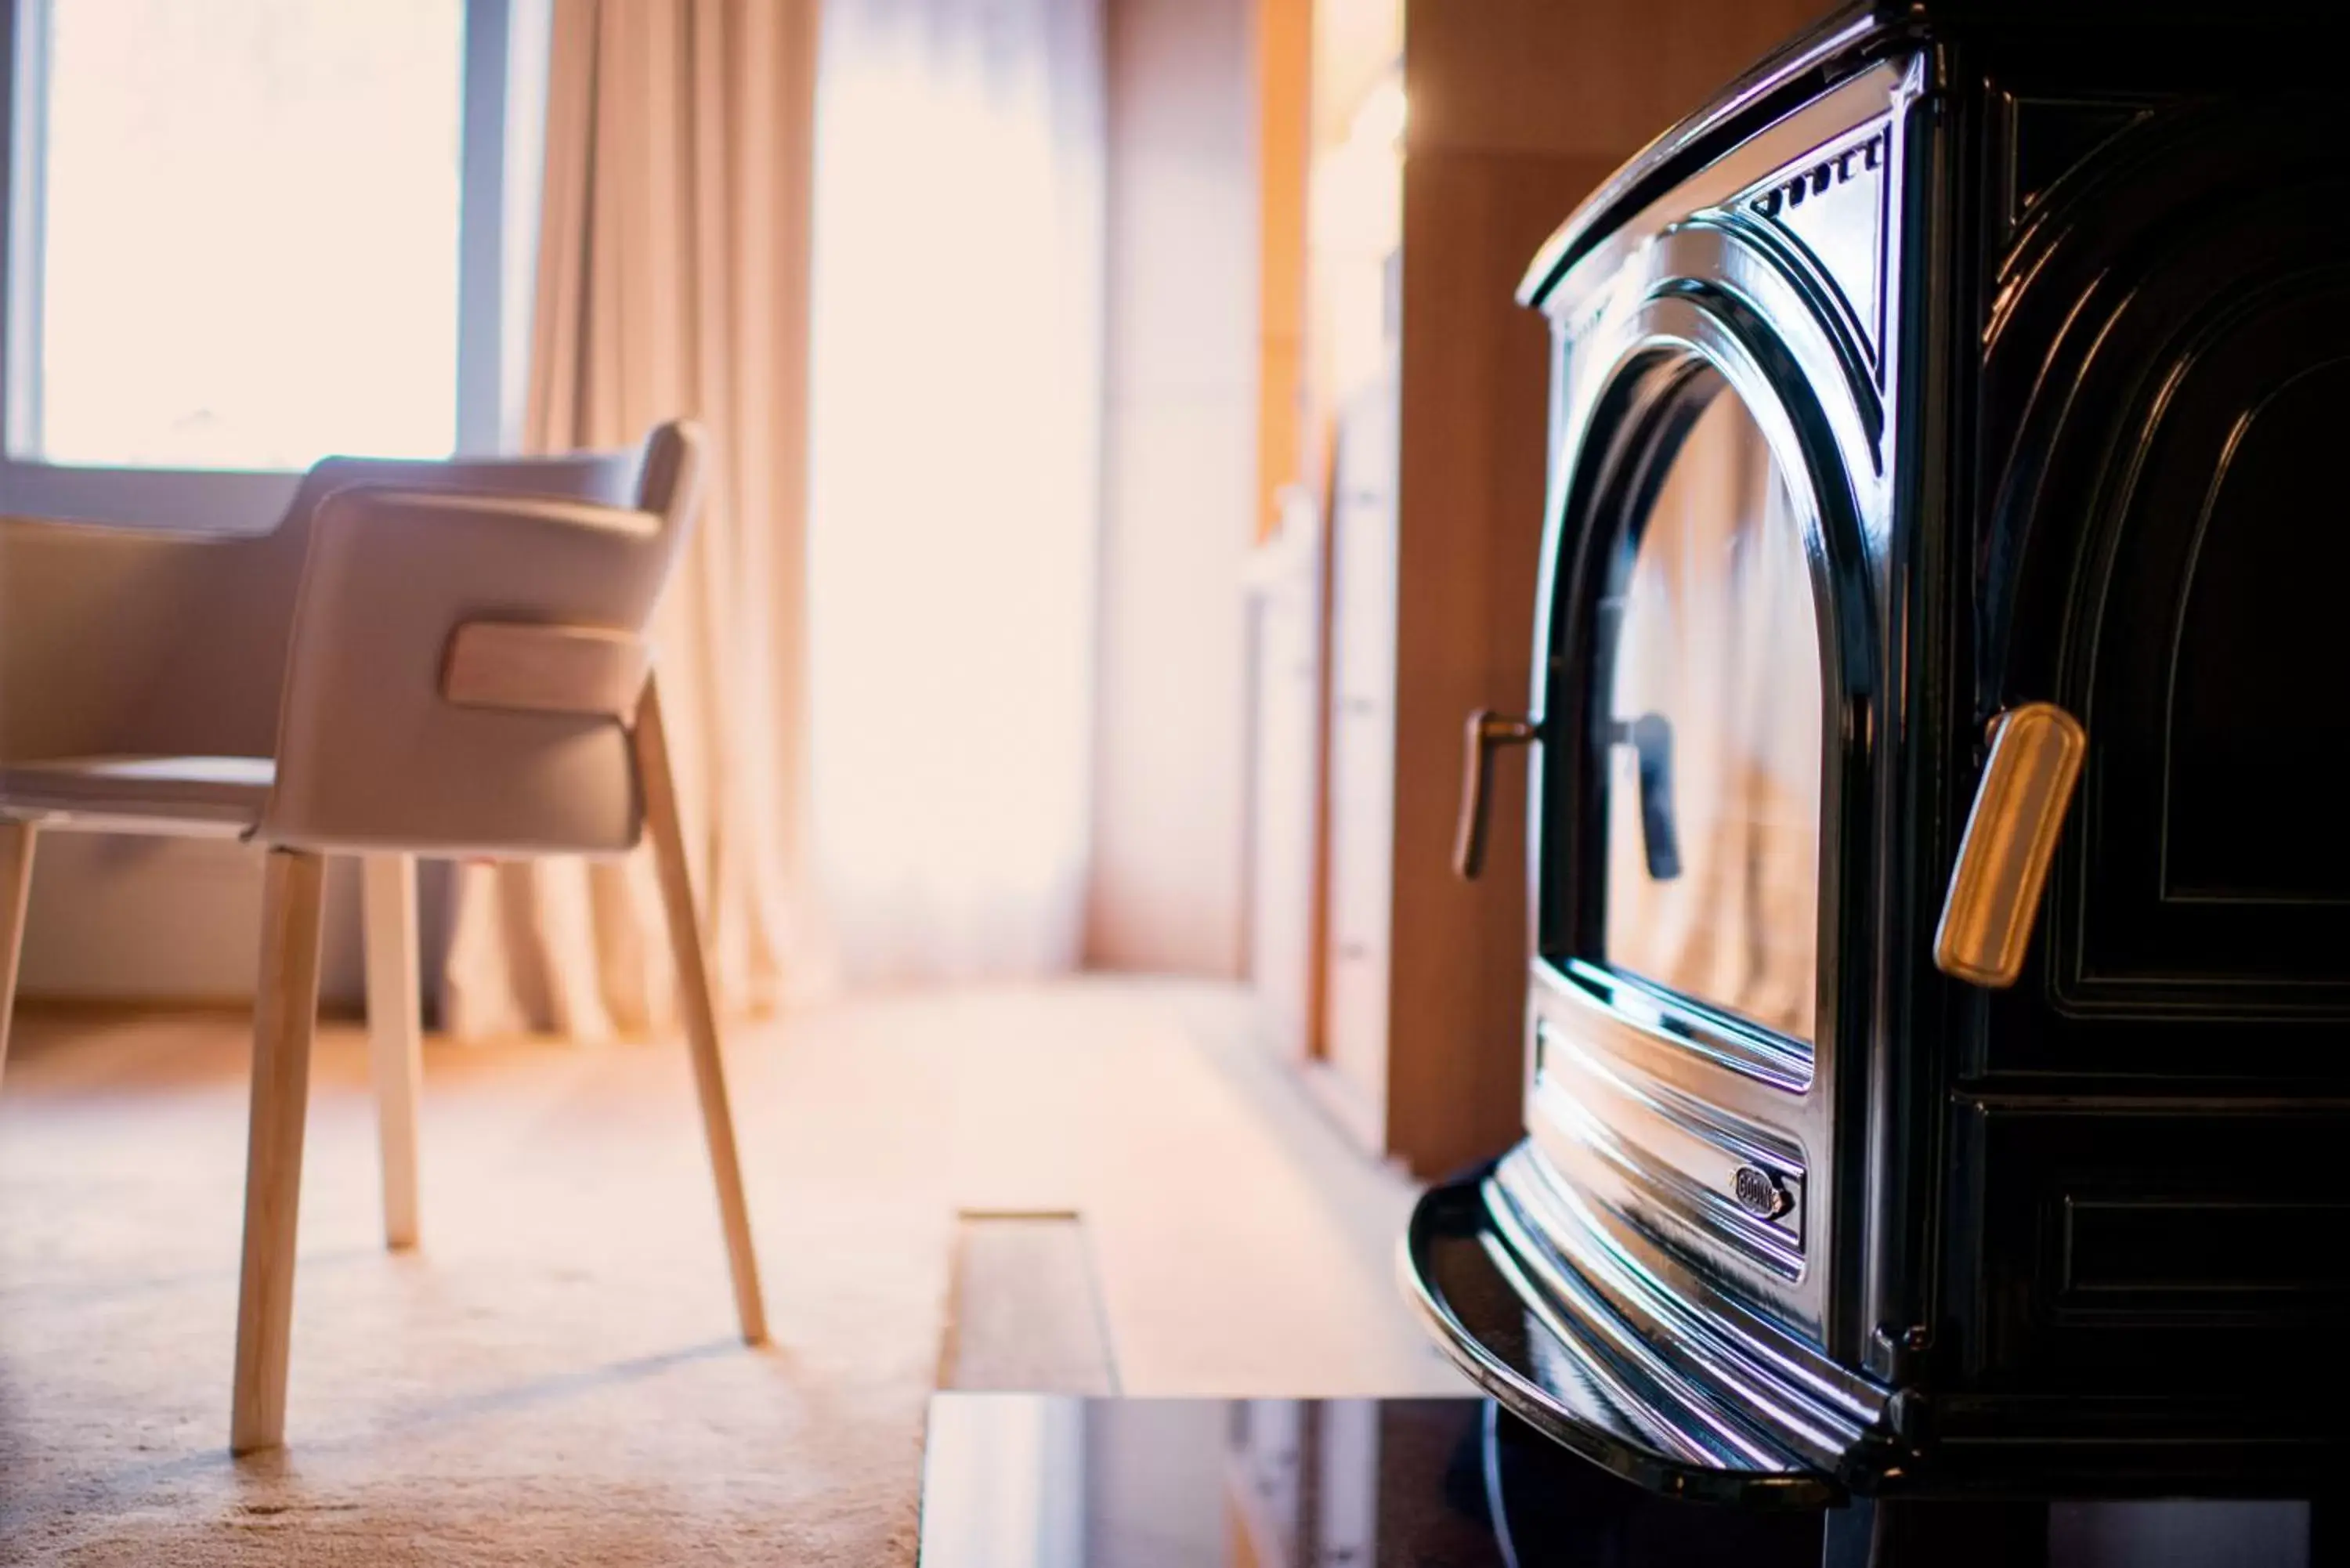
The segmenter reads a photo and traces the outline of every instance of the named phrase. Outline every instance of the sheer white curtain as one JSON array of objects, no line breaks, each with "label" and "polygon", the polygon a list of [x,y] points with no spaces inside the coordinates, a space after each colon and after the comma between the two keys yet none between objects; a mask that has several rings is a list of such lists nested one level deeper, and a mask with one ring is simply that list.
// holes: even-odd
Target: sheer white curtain
[{"label": "sheer white curtain", "polygon": [[1099,488],[1104,58],[1100,0],[826,0],[818,81],[809,531],[812,842],[843,975],[869,982],[1046,973],[1077,961],[1088,820],[1092,644]]}]

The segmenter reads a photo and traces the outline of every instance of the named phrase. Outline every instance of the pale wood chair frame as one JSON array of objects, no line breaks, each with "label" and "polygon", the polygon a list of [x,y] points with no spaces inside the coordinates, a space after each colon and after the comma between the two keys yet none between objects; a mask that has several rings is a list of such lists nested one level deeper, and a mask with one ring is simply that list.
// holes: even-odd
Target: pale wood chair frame
[{"label": "pale wood chair frame", "polygon": [[[268,852],[263,921],[264,961],[256,1005],[244,1229],[232,1421],[232,1451],[244,1453],[282,1443],[289,1357],[296,1231],[310,1054],[318,996],[325,857],[315,851],[277,846]],[[713,1004],[656,682],[648,673],[630,723],[631,745],[656,864],[702,1122],[715,1179],[739,1324],[745,1344],[764,1343],[767,1331]],[[372,928],[369,939],[370,1040],[382,1132],[387,1242],[395,1247],[414,1244],[416,1094],[421,1076],[420,1036],[397,1002],[378,1016],[377,966],[414,973],[413,936],[381,940]],[[370,916],[378,898],[412,916],[413,887],[406,857],[373,857],[367,864]],[[413,932],[405,919],[381,922],[392,931]],[[397,992],[412,1008],[413,987]],[[519,695],[500,705],[527,706]]]},{"label": "pale wood chair frame", "polygon": [[[378,1111],[383,1227],[386,1247],[396,1251],[415,1248],[421,1238],[419,1104],[421,1093],[421,981],[418,934],[415,857],[402,852],[357,856],[361,869],[365,1002],[372,1079]],[[39,819],[0,815],[0,1080],[5,1075],[35,856],[40,831]]]}]

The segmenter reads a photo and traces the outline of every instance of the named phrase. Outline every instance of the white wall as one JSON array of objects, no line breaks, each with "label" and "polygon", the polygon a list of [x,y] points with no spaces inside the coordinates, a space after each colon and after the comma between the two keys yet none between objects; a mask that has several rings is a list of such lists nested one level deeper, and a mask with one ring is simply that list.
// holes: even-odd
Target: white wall
[{"label": "white wall", "polygon": [[1252,5],[1248,0],[1109,0],[1105,471],[1092,866],[1086,956],[1091,967],[1238,977],[1245,962],[1246,636],[1243,575],[1255,506],[1257,223]]}]

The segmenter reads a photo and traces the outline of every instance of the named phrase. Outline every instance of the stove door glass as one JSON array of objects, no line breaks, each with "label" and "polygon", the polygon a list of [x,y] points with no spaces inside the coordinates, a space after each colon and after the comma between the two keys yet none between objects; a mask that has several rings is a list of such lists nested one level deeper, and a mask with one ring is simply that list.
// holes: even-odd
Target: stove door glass
[{"label": "stove door glass", "polygon": [[1683,395],[1680,440],[1655,455],[1649,504],[1632,519],[1601,613],[1595,753],[1601,761],[1607,847],[1603,954],[1606,963],[1809,1044],[1814,1029],[1824,691],[1817,615],[1800,511],[1757,422],[1737,394],[1706,369]]}]

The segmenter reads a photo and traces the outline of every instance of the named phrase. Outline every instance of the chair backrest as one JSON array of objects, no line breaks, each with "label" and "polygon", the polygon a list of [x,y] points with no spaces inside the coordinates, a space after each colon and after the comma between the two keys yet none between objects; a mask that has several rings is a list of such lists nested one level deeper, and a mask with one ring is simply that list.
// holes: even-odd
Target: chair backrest
[{"label": "chair backrest", "polygon": [[113,753],[272,755],[276,741],[288,640],[316,514],[328,495],[360,484],[522,494],[621,506],[633,504],[644,466],[642,451],[535,460],[428,462],[329,458],[304,474],[275,525],[231,534],[34,518],[0,518],[0,762]]},{"label": "chair backrest", "polygon": [[628,463],[629,502],[485,483],[530,478],[530,467],[434,474],[368,472],[320,494],[285,659],[286,677],[276,742],[276,780],[260,830],[269,841],[341,848],[397,847],[440,854],[495,856],[625,850],[640,832],[641,807],[625,724],[633,693],[619,692],[603,711],[558,711],[488,702],[447,690],[453,644],[482,628],[561,628],[629,645],[646,636],[655,604],[699,510],[703,440],[691,425],[660,426]]}]

